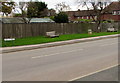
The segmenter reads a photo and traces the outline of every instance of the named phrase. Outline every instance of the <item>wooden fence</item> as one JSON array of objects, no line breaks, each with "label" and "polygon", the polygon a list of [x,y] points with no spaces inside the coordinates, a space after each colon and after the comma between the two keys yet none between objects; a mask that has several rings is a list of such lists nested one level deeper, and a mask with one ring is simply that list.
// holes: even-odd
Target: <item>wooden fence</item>
[{"label": "wooden fence", "polygon": [[[34,23],[30,24],[2,24],[2,36],[3,38],[7,38],[11,37],[18,38],[28,37],[35,36],[45,35],[46,32],[52,31],[56,31],[56,33],[61,35],[62,34],[68,34],[83,33],[87,33],[87,32],[89,28],[93,30],[94,32],[96,29],[96,24],[90,23]],[[102,27],[101,30],[102,31],[106,31],[107,29],[106,27]]]}]

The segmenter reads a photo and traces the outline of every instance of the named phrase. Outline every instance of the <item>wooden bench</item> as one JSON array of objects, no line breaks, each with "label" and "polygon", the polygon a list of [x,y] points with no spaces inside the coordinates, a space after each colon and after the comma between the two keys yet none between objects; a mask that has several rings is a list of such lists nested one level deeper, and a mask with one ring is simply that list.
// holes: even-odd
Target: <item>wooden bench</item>
[{"label": "wooden bench", "polygon": [[117,30],[113,27],[109,27],[111,28],[107,28],[107,32],[117,32]]},{"label": "wooden bench", "polygon": [[46,32],[46,36],[51,38],[58,37],[60,36],[55,34],[57,33],[54,31],[49,31],[51,32]]}]

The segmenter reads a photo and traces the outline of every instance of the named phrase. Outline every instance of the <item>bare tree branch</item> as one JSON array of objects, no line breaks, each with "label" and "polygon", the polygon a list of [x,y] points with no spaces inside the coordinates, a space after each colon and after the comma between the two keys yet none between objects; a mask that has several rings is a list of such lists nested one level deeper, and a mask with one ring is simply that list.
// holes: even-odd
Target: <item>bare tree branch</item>
[{"label": "bare tree branch", "polygon": [[104,9],[111,3],[111,0],[78,0],[76,1],[78,4],[78,6],[86,7],[88,11],[89,10],[93,10],[97,17],[96,21],[98,25],[97,26],[97,30],[99,26],[100,26],[101,18],[101,17],[104,13],[109,12],[109,9],[105,9],[107,10]]},{"label": "bare tree branch", "polygon": [[67,11],[71,10],[70,6],[64,2],[60,3],[59,3],[55,5],[55,7],[58,13],[59,12]]}]

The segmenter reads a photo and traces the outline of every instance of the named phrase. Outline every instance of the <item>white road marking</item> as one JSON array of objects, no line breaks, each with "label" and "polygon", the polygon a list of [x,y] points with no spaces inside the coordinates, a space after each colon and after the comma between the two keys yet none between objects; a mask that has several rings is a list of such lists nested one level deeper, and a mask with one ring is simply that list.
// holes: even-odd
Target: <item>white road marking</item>
[{"label": "white road marking", "polygon": [[91,73],[78,77],[75,78],[73,79],[67,81],[74,81],[84,77],[92,75],[100,72],[114,67],[118,66],[118,64],[111,66],[97,71]]},{"label": "white road marking", "polygon": [[70,51],[57,53],[46,55],[38,56],[32,57],[32,59],[39,58],[43,57],[56,55],[61,54],[69,53],[79,51],[84,50],[82,49],[77,49],[79,50],[75,49],[77,50],[72,50]]},{"label": "white road marking", "polygon": [[[56,55],[61,54],[69,53],[79,51],[84,49],[79,49],[77,50],[73,50],[65,52],[56,53],[47,55],[36,56],[32,57],[32,59],[39,58],[43,57]],[[115,44],[118,44],[116,43],[112,43],[108,44],[104,44],[99,46],[107,46]],[[91,47],[93,46],[89,46],[87,47]]]}]

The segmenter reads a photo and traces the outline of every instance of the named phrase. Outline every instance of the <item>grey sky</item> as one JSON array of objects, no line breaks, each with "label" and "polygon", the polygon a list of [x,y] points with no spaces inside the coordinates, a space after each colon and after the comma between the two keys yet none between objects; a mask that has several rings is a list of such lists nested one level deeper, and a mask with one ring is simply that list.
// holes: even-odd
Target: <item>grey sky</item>
[{"label": "grey sky", "polygon": [[65,2],[69,5],[71,5],[69,6],[73,9],[71,10],[76,10],[77,9],[76,6],[77,8],[75,1],[77,0],[40,0],[46,2],[47,3],[49,8],[52,7],[50,8],[55,8],[55,5],[58,3]]},{"label": "grey sky", "polygon": [[[51,9],[49,8],[54,8],[55,10],[55,5],[58,3],[65,2],[69,5],[70,5],[71,10],[76,11],[74,10],[78,10],[78,5],[76,4],[76,0],[39,0],[37,1],[42,1],[46,3],[47,5],[48,3],[48,8]],[[17,2],[21,1],[25,1],[24,2],[30,1],[28,0],[12,0]],[[87,8],[79,8],[83,10]],[[118,1],[116,0],[111,0],[114,1]],[[36,0],[32,0],[34,1]]]},{"label": "grey sky", "polygon": [[[76,4],[76,0],[39,0],[37,1],[42,1],[46,3],[47,4],[49,9],[53,8],[54,9],[55,9],[55,5],[58,3],[64,2],[70,6],[71,10],[76,11],[74,10],[78,10],[78,5]],[[30,0],[14,0],[12,1],[18,2],[22,1],[26,2]],[[32,0],[34,1],[36,0]],[[85,9],[84,7],[83,9]]]}]

